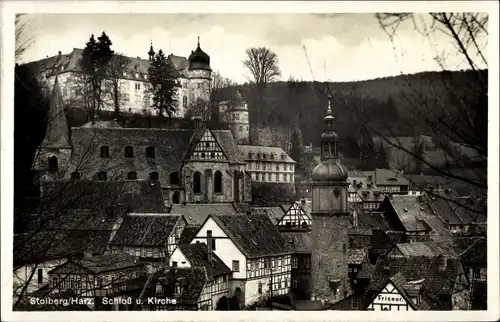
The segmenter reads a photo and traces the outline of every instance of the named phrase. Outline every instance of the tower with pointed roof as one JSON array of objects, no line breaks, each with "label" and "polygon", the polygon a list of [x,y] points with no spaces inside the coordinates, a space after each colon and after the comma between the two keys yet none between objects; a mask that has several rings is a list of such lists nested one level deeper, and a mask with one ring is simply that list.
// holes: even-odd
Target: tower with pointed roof
[{"label": "tower with pointed roof", "polygon": [[[210,56],[201,49],[199,36],[198,38],[197,48],[193,51],[191,53],[188,60],[187,76],[189,80],[188,97],[188,104],[193,105],[197,104],[201,100],[206,102],[210,102],[211,78]],[[183,115],[185,113],[179,113]]]},{"label": "tower with pointed roof", "polygon": [[48,121],[46,129],[45,137],[37,151],[34,162],[34,169],[40,171],[42,180],[53,180],[62,179],[69,164],[72,151],[69,128],[63,106],[63,102],[59,85],[58,77],[56,77],[52,91]]},{"label": "tower with pointed roof", "polygon": [[249,115],[247,105],[247,103],[243,101],[243,99],[239,91],[237,90],[229,103],[229,108],[226,112],[226,119],[229,124],[230,129],[234,137],[238,144],[249,144]]},{"label": "tower with pointed roof", "polygon": [[152,41],[151,42],[150,49],[148,53],[148,56],[150,61],[154,60],[155,52],[153,48]]},{"label": "tower with pointed roof", "polygon": [[311,262],[312,266],[311,277],[312,296],[313,300],[321,300],[329,303],[338,301],[350,294],[350,286],[348,282],[348,272],[347,249],[348,242],[347,233],[351,225],[348,209],[348,171],[340,162],[338,151],[339,141],[339,136],[334,130],[335,117],[332,115],[331,98],[329,95],[327,113],[323,120],[324,124],[324,131],[321,136],[321,161],[312,171],[313,186],[312,191],[312,253]]}]

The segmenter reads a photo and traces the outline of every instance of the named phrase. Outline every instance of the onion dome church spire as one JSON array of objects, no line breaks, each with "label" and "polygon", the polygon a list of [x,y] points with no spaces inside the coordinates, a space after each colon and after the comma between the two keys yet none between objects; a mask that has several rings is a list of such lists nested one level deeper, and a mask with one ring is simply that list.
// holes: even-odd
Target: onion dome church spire
[{"label": "onion dome church spire", "polygon": [[191,70],[196,69],[200,69],[211,70],[210,65],[210,57],[201,49],[200,45],[199,36],[196,50],[191,52],[191,53],[188,59],[189,61],[189,69]]},{"label": "onion dome church spire", "polygon": [[149,60],[153,60],[154,58],[155,52],[153,48],[152,41],[151,42],[150,49],[148,53],[149,59]]},{"label": "onion dome church spire", "polygon": [[312,171],[312,179],[316,181],[346,181],[348,174],[347,169],[339,163],[338,149],[339,143],[339,136],[334,129],[335,118],[332,114],[331,103],[331,94],[328,97],[328,106],[326,115],[323,119],[324,125],[324,131],[321,136],[321,163]]}]

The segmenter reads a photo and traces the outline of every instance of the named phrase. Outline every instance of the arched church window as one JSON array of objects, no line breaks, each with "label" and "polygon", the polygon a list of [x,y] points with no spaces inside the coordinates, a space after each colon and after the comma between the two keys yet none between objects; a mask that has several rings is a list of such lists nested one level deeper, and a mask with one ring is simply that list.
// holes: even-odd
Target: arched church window
[{"label": "arched church window", "polygon": [[179,204],[180,202],[180,193],[177,191],[175,191],[172,196],[172,203],[175,204]]},{"label": "arched church window", "polygon": [[220,171],[216,171],[214,177],[214,193],[222,193],[222,174]]},{"label": "arched church window", "polygon": [[53,156],[48,159],[48,165],[49,171],[54,172],[58,171],[58,160],[56,156]]},{"label": "arched church window", "polygon": [[174,296],[177,296],[181,294],[181,284],[179,282],[175,282],[174,287]]},{"label": "arched church window", "polygon": [[74,180],[79,180],[81,176],[80,173],[75,171],[76,172],[71,173],[71,179]]},{"label": "arched church window", "polygon": [[133,172],[129,172],[127,176],[128,180],[136,180],[137,178],[137,173],[132,171]]},{"label": "arched church window", "polygon": [[187,96],[183,96],[183,107],[186,108],[187,108]]},{"label": "arched church window", "polygon": [[193,177],[193,193],[198,194],[202,193],[201,192],[201,174],[200,172],[196,172]]},{"label": "arched church window", "polygon": [[178,172],[174,172],[169,175],[170,180],[170,184],[175,185],[179,185],[180,183],[179,176]]}]

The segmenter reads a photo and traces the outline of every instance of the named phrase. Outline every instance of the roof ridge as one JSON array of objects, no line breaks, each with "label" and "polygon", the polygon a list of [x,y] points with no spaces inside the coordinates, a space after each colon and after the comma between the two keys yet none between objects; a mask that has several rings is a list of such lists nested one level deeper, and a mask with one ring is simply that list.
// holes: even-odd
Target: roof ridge
[{"label": "roof ridge", "polygon": [[457,256],[460,257],[461,257],[469,250],[475,245],[482,239],[482,237],[480,238],[476,238],[476,240],[470,245],[461,253]]}]

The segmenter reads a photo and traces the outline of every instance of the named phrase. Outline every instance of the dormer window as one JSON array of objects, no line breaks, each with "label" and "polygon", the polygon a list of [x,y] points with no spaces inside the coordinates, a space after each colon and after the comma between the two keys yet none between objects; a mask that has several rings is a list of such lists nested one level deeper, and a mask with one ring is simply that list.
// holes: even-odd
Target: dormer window
[{"label": "dormer window", "polygon": [[158,172],[153,172],[149,174],[149,179],[152,181],[157,181],[159,180],[159,176]]},{"label": "dormer window", "polygon": [[132,157],[134,156],[133,153],[134,155],[133,151],[133,147],[129,146],[125,147],[125,157]]},{"label": "dormer window", "polygon": [[251,152],[249,153],[248,154],[249,159],[252,159],[254,155],[255,154]]},{"label": "dormer window", "polygon": [[260,159],[261,159],[261,154],[259,154],[261,153],[257,154],[257,158]]},{"label": "dormer window", "polygon": [[286,155],[285,154],[281,154],[281,158],[282,160],[286,160]]}]

